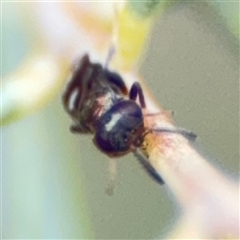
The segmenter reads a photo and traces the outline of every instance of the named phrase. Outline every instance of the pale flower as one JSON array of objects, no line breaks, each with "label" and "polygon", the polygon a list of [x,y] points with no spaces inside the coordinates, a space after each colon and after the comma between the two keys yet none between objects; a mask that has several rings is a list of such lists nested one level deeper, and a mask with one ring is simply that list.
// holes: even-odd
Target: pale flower
[{"label": "pale flower", "polygon": [[[84,53],[88,53],[93,61],[106,64],[109,51],[114,50],[113,57],[109,63],[109,67],[119,72],[124,78],[128,87],[135,81],[141,81],[139,74],[139,64],[151,32],[152,27],[157,15],[171,5],[155,1],[149,1],[150,5],[133,1],[125,2],[42,2],[13,3],[19,13],[24,24],[26,37],[29,41],[29,52],[17,70],[4,77],[1,90],[2,106],[2,124],[6,125],[31,113],[41,108],[62,91],[71,72],[72,66]],[[190,144],[186,139],[176,134],[155,133],[146,136],[146,152],[152,165],[161,176],[179,204],[182,213],[177,224],[165,237],[169,239],[235,239],[239,237],[239,219],[238,210],[239,206],[238,195],[239,185],[228,178],[208,163]],[[49,238],[48,231],[48,219],[44,222],[42,215],[45,210],[44,194],[40,195],[43,199],[35,198],[37,207],[21,195],[13,181],[10,185],[18,194],[12,193],[9,202],[9,206],[16,196],[17,202],[13,211],[20,212],[20,216],[29,212],[21,213],[19,206],[24,206],[24,212],[27,208],[36,210],[36,216],[42,216],[35,219],[27,218],[28,232],[18,235],[22,230],[16,227],[18,220],[6,217],[8,225],[4,227],[4,237],[15,236],[15,237],[38,236]],[[78,219],[69,227],[71,234],[79,228],[84,232],[81,236],[91,238],[95,235],[89,230],[91,228],[89,222],[94,221],[88,212],[88,204],[85,200],[85,190],[81,192],[76,186],[81,186],[70,181],[69,187],[72,191],[73,206],[65,206],[79,211],[72,211],[74,219]],[[148,110],[161,113],[152,118],[145,117],[145,123],[149,128],[164,127],[174,127],[171,115],[155,103],[151,94],[146,93]],[[45,173],[44,167],[40,166],[38,182],[41,191],[45,193],[45,187],[42,183]],[[7,10],[7,3],[2,3],[3,20]],[[54,238],[62,238],[60,224],[58,227],[59,236],[50,236]],[[47,231],[46,235],[37,228],[41,225]],[[71,174],[78,174],[77,170],[72,167]],[[13,166],[21,166],[20,162],[16,161]],[[126,219],[129,225],[133,224],[130,219]],[[151,224],[151,219],[146,219],[147,223]],[[62,176],[66,173],[61,169]],[[7,209],[6,212],[10,214],[11,210]],[[4,206],[8,206],[8,203],[4,202]],[[63,220],[61,224],[68,224]],[[159,235],[163,233],[159,228]],[[58,149],[60,153],[63,149]],[[83,222],[83,226],[78,224]],[[72,236],[63,236],[67,238]]]}]

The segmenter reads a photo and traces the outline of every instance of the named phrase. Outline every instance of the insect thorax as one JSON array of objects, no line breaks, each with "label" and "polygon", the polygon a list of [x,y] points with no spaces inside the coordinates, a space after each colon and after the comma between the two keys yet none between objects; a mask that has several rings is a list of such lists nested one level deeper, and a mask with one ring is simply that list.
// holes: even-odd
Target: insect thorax
[{"label": "insect thorax", "polygon": [[122,96],[115,92],[112,88],[108,87],[102,87],[97,90],[93,92],[89,92],[89,94],[86,94],[82,103],[83,103],[75,119],[74,119],[76,123],[80,125],[81,128],[90,133],[94,133],[98,119],[109,109],[117,102],[123,98]]}]

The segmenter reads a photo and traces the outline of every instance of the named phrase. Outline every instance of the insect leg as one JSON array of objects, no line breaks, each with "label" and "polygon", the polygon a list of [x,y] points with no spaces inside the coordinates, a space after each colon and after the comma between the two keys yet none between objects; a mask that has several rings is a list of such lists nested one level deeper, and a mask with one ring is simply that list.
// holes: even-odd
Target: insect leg
[{"label": "insect leg", "polygon": [[134,151],[133,152],[136,157],[138,161],[146,171],[149,175],[149,176],[153,178],[153,180],[155,180],[158,184],[163,185],[164,183],[163,179],[161,177],[152,166],[143,154],[142,155],[138,149]]},{"label": "insect leg", "polygon": [[146,108],[145,99],[143,93],[143,91],[141,85],[137,82],[135,82],[132,86],[130,90],[129,97],[130,99],[135,101],[138,95],[139,97],[140,104],[142,108]]},{"label": "insect leg", "polygon": [[[88,55],[84,55],[79,64],[76,68],[73,74],[73,76],[69,83],[68,84],[66,89],[63,94],[62,99],[65,110],[71,115],[72,115],[72,109],[70,109],[70,101],[72,93],[76,90],[75,89],[79,88],[80,85],[81,87],[81,76],[89,64],[89,59]],[[75,106],[74,107],[75,109]]]},{"label": "insect leg", "polygon": [[[71,79],[67,86],[62,98],[65,109],[69,114],[73,117],[81,110],[83,101],[84,101],[85,97],[85,96],[91,88],[94,81],[96,81],[96,78],[102,70],[102,66],[99,64],[92,64],[89,59],[89,57],[87,54],[82,57],[77,66],[76,66]],[[73,95],[76,94],[74,99],[71,105],[71,100]]]},{"label": "insect leg", "polygon": [[90,132],[84,129],[79,125],[72,125],[71,127],[70,125],[70,130],[72,133],[76,133],[87,134]]}]

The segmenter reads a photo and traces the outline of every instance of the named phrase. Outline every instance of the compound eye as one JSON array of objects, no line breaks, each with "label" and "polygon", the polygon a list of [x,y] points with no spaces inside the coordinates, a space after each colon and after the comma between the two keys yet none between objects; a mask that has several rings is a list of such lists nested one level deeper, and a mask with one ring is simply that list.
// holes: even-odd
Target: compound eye
[{"label": "compound eye", "polygon": [[102,151],[108,155],[114,156],[118,156],[123,155],[129,150],[129,141],[130,143],[129,135],[125,133],[121,134],[122,133],[112,132],[111,130],[107,131],[107,129],[105,129],[101,131],[97,131],[95,136],[94,141],[97,147]]}]

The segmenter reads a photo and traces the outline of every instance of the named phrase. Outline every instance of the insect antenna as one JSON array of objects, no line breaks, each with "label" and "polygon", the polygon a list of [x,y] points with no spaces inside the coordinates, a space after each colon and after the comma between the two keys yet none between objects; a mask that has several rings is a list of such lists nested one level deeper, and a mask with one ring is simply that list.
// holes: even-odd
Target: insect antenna
[{"label": "insect antenna", "polygon": [[183,128],[172,128],[174,129],[170,128],[152,128],[150,129],[149,129],[148,133],[151,132],[164,132],[171,133],[180,134],[185,137],[189,140],[191,141],[195,141],[197,137],[197,135],[191,131],[187,130]]},{"label": "insect antenna", "polygon": [[105,191],[106,194],[110,196],[112,196],[114,192],[116,179],[117,172],[116,159],[110,159],[109,164],[109,171],[110,177],[108,185]]},{"label": "insect antenna", "polygon": [[104,69],[108,69],[109,64],[111,61],[116,51],[114,45],[115,44],[111,44],[111,45],[108,51],[105,64],[104,65]]},{"label": "insect antenna", "polygon": [[111,44],[108,51],[105,64],[104,65],[104,69],[108,69],[109,64],[111,61],[113,57],[116,52],[116,48],[118,40],[118,35],[119,27],[118,16],[119,12],[117,3],[116,2],[113,6],[113,10],[114,14],[113,21],[112,20],[113,26],[112,34]]},{"label": "insect antenna", "polygon": [[146,171],[149,175],[149,176],[153,178],[153,180],[155,180],[158,184],[163,185],[164,183],[163,179],[161,177],[152,166],[149,162],[149,160],[138,150],[140,149],[137,149],[133,151],[133,153],[137,159],[138,161],[141,165]]}]

